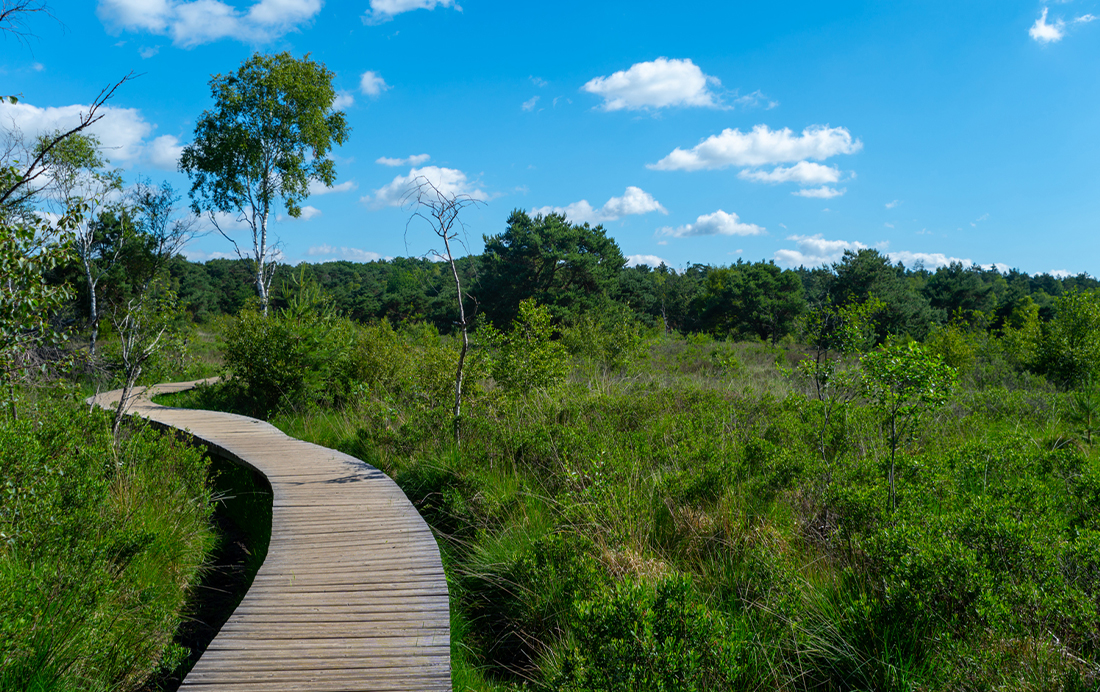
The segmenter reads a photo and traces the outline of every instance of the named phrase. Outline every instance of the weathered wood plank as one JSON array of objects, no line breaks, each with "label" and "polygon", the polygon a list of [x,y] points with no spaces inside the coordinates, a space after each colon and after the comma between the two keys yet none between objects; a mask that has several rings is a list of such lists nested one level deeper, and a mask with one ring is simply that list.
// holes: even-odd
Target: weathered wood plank
[{"label": "weathered wood plank", "polygon": [[[380,471],[348,455],[288,437],[268,423],[239,415],[164,407],[149,402],[147,391],[129,403],[128,412],[186,432],[213,452],[261,472],[273,489],[272,537],[266,559],[244,599],[179,688],[190,692],[288,692],[298,690],[318,692],[450,690],[449,639],[449,607],[446,581],[433,533],[397,486]],[[97,395],[92,401],[108,409],[118,403],[119,391]],[[156,392],[183,391],[197,382],[157,384]]]}]

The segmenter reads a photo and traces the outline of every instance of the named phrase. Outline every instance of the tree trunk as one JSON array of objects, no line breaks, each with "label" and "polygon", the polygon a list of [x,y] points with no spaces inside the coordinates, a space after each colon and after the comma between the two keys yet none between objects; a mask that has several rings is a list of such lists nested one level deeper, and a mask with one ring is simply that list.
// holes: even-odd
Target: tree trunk
[{"label": "tree trunk", "polygon": [[98,333],[99,317],[96,290],[97,281],[93,275],[91,264],[86,252],[81,253],[89,295],[89,317],[91,330],[89,337],[89,352],[93,357],[96,352],[96,348]]},{"label": "tree trunk", "polygon": [[137,366],[135,370],[127,376],[118,405],[115,412],[112,428],[112,433],[116,440],[118,437],[121,421],[125,412],[125,405],[133,389],[135,383],[141,372],[141,366]]},{"label": "tree trunk", "polygon": [[465,315],[460,279],[449,245],[449,241],[445,233],[443,237],[448,259],[456,285],[460,318],[459,324],[462,335],[462,345],[456,371],[455,382],[455,390],[454,419],[453,423],[455,444],[460,446],[460,420],[462,400],[462,388],[464,372],[464,362],[469,346],[467,323]]},{"label": "tree trunk", "polygon": [[261,213],[259,240],[256,250],[256,283],[262,311],[265,316],[268,314],[269,300],[269,294],[267,284],[265,280],[266,266],[266,243],[268,215],[266,209]]}]

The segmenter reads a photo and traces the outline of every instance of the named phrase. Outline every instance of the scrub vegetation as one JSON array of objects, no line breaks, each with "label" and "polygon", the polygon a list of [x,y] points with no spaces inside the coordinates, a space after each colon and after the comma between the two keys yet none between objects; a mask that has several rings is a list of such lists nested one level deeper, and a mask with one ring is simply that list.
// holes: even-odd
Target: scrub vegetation
[{"label": "scrub vegetation", "polygon": [[[1050,301],[1049,320],[1026,294],[1009,309],[957,310],[941,322],[901,268],[863,253],[809,275],[843,286],[846,267],[870,259],[902,283],[904,293],[829,291],[818,304],[797,306],[780,335],[740,332],[731,320],[706,331],[679,333],[606,296],[583,294],[576,309],[522,298],[504,324],[480,319],[467,357],[461,445],[452,436],[453,373],[461,347],[458,337],[419,320],[358,322],[344,315],[307,266],[282,288],[280,304],[267,318],[249,308],[225,324],[225,383],[173,396],[172,403],[262,415],[288,433],[354,454],[394,477],[437,533],[452,597],[452,657],[456,689],[1079,690],[1100,684],[1096,633],[1100,630],[1100,463],[1093,445],[1098,403],[1091,350],[1100,342],[1100,292],[1070,290]],[[729,286],[744,282],[745,264],[721,269]],[[734,314],[746,301],[731,299],[725,308]]]}]

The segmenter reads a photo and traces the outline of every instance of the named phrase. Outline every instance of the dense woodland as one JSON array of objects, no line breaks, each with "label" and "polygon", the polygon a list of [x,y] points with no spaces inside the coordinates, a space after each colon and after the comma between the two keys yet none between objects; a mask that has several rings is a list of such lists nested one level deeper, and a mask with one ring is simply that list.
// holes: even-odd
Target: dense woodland
[{"label": "dense woodland", "polygon": [[[833,265],[812,268],[782,269],[767,261],[719,266],[695,264],[679,271],[666,267],[626,266],[620,249],[604,230],[572,225],[556,215],[538,220],[516,210],[503,234],[485,237],[486,251],[456,260],[470,300],[484,318],[498,325],[510,324],[522,299],[531,298],[549,307],[556,320],[568,322],[583,314],[625,306],[644,325],[680,332],[777,342],[798,337],[798,318],[814,307],[843,304],[871,294],[885,303],[884,313],[877,320],[879,335],[907,335],[922,341],[936,326],[961,321],[986,329],[1000,330],[1013,313],[1036,306],[1040,320],[1049,321],[1055,314],[1055,300],[1063,294],[1100,288],[1100,281],[1086,274],[1061,278],[954,264],[936,269],[906,268],[873,249],[850,253]],[[276,304],[286,305],[278,292],[304,270],[330,295],[337,311],[363,323],[384,318],[395,324],[411,320],[429,321],[446,334],[458,319],[454,282],[443,262],[422,258],[397,258],[367,263],[341,261],[280,267],[275,272]],[[182,307],[198,322],[239,311],[256,300],[249,260],[211,260],[199,265],[177,256],[168,267]]]}]

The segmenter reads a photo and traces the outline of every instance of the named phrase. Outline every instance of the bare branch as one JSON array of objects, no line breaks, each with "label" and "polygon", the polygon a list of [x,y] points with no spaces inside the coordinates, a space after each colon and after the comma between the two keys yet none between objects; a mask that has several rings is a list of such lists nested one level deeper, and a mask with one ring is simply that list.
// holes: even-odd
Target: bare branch
[{"label": "bare branch", "polygon": [[52,149],[65,140],[89,127],[103,118],[105,114],[97,112],[113,95],[120,86],[134,78],[135,73],[131,72],[113,85],[104,88],[93,101],[86,113],[79,114],[79,124],[65,132],[59,133],[52,137],[42,146],[36,147],[37,154],[29,166],[21,173],[16,174],[14,182],[4,182],[5,187],[0,190],[0,207],[7,205],[14,194],[29,183],[43,174],[47,168],[44,162]]}]

